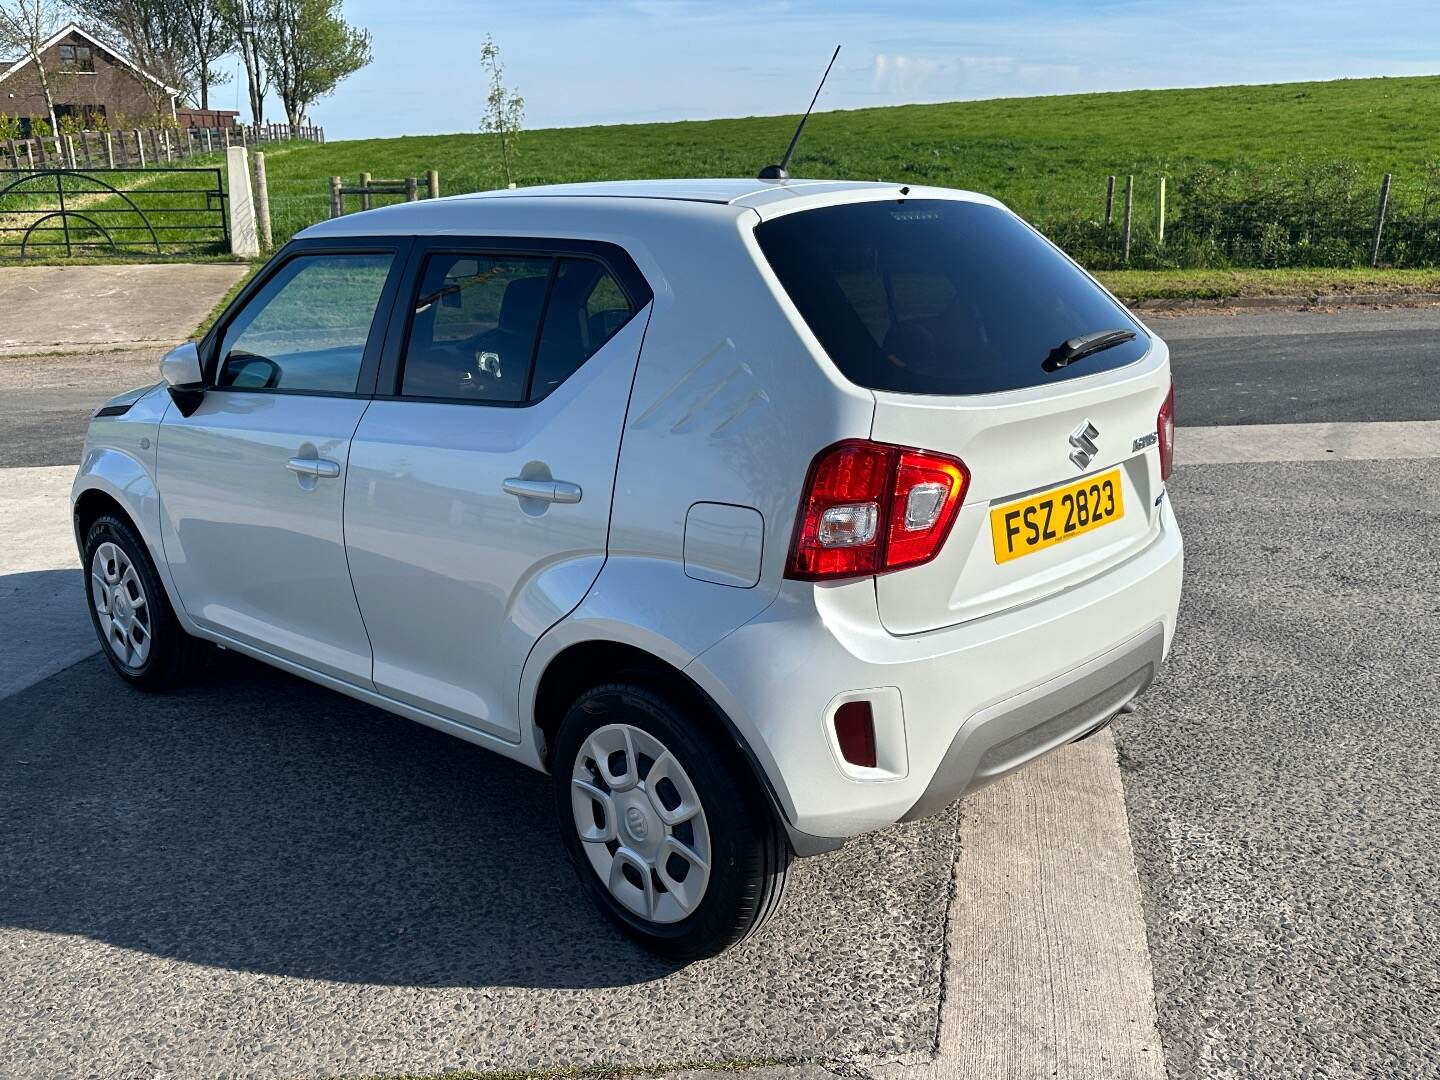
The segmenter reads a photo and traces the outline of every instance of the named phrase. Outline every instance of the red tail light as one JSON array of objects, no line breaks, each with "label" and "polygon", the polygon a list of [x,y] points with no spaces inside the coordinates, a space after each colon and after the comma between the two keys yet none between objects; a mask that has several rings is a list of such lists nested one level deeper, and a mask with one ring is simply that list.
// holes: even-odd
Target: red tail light
[{"label": "red tail light", "polygon": [[1157,430],[1162,482],[1168,480],[1172,470],[1175,432],[1175,398],[1173,384],[1157,416]]},{"label": "red tail light", "polygon": [[962,461],[945,455],[863,440],[846,440],[823,450],[812,463],[802,498],[786,573],[791,579],[816,580],[870,575],[926,563],[938,554],[958,514],[970,478]]}]

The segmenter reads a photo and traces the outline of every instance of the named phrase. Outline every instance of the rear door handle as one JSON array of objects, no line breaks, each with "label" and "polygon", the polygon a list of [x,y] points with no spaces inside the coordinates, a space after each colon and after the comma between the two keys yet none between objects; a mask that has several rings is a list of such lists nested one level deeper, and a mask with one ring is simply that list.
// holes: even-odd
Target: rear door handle
[{"label": "rear door handle", "polygon": [[340,465],[336,462],[325,459],[296,457],[289,460],[286,464],[286,468],[302,476],[311,476],[319,478],[338,478],[340,474]]},{"label": "rear door handle", "polygon": [[504,481],[502,487],[506,493],[524,498],[531,498],[553,503],[572,504],[580,502],[583,494],[581,487],[573,483],[556,480],[527,480],[519,478],[509,478]]}]

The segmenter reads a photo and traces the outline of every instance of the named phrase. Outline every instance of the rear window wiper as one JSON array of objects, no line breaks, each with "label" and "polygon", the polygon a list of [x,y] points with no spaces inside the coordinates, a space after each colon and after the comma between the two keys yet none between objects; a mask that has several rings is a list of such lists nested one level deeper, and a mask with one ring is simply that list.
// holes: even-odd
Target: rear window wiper
[{"label": "rear window wiper", "polygon": [[1132,340],[1137,336],[1135,331],[1126,329],[1109,329],[1072,337],[1053,349],[1042,364],[1043,370],[1052,371],[1060,369],[1083,358]]}]

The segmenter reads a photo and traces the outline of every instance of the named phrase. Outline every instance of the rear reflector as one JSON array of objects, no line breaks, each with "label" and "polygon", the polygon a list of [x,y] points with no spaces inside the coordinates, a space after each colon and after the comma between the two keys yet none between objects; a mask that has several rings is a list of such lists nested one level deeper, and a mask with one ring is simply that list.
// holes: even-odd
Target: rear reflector
[{"label": "rear reflector", "polygon": [[864,700],[844,702],[835,712],[834,723],[838,743],[843,759],[853,765],[875,769],[877,762],[875,730],[871,702]]},{"label": "rear reflector", "polygon": [[870,575],[926,563],[938,554],[958,514],[970,478],[962,461],[946,455],[863,440],[845,440],[822,451],[812,463],[802,497],[786,575],[806,581]]},{"label": "rear reflector", "polygon": [[1175,433],[1175,397],[1173,383],[1157,416],[1157,430],[1161,478],[1162,482],[1167,481],[1172,471]]}]

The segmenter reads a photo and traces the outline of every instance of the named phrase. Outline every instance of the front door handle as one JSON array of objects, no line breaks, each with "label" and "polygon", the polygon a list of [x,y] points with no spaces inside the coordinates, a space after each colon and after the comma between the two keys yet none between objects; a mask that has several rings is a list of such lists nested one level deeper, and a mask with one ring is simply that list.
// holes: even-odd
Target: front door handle
[{"label": "front door handle", "polygon": [[506,493],[523,498],[531,498],[553,503],[572,504],[580,502],[583,494],[581,487],[573,483],[555,480],[527,480],[520,478],[509,478],[504,481],[502,487]]},{"label": "front door handle", "polygon": [[336,462],[324,459],[296,457],[288,460],[286,468],[302,476],[309,476],[319,478],[338,478],[340,474],[340,465]]}]

